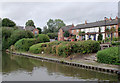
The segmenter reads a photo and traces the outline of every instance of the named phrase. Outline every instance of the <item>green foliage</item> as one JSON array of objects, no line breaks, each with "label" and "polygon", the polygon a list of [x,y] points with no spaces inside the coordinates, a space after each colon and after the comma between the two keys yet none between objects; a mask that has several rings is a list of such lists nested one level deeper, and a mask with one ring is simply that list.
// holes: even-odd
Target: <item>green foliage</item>
[{"label": "green foliage", "polygon": [[115,38],[114,36],[113,41],[118,41],[118,38]]},{"label": "green foliage", "polygon": [[52,53],[59,56],[67,57],[73,53],[92,53],[97,52],[100,48],[100,44],[96,41],[88,40],[90,41],[86,41],[82,42],[81,41],[77,42],[69,42],[61,41],[57,41],[46,43],[34,44],[36,45],[31,46],[29,51],[32,53],[42,53],[40,52],[44,51],[44,53],[49,53],[47,54]]},{"label": "green foliage", "polygon": [[49,31],[47,27],[48,26],[44,26],[43,28],[43,32],[41,33],[45,34],[49,33]]},{"label": "green foliage", "polygon": [[31,26],[35,27],[33,20],[28,20],[25,25],[27,26]]},{"label": "green foliage", "polygon": [[42,29],[38,27],[37,29],[39,30],[39,34],[43,33],[42,32]]},{"label": "green foliage", "polygon": [[64,32],[64,37],[69,37],[70,35],[71,34],[67,31]]},{"label": "green foliage", "polygon": [[112,42],[112,45],[120,45],[120,42]]},{"label": "green foliage", "polygon": [[47,33],[47,35],[48,35],[50,39],[55,39],[55,37],[58,37],[58,34],[56,33]]},{"label": "green foliage", "polygon": [[15,30],[11,36],[10,37],[9,39],[8,37],[8,41],[10,46],[15,44],[17,40],[18,41],[19,39],[26,38],[33,38],[34,36],[32,32],[28,31],[19,30]]},{"label": "green foliage", "polygon": [[40,34],[36,36],[37,41],[35,42],[39,43],[48,42],[50,41],[48,35],[44,34]]},{"label": "green foliage", "polygon": [[2,42],[2,49],[4,50],[9,48],[10,46],[15,44],[17,40],[18,41],[19,39],[26,38],[33,38],[34,37],[32,33],[33,32],[21,30],[16,29],[18,30],[8,27],[9,28],[3,27],[2,30],[2,39],[3,37]]},{"label": "green foliage", "polygon": [[80,31],[79,34],[79,36],[84,36],[83,33],[86,33],[84,31]]},{"label": "green foliage", "polygon": [[101,33],[101,28],[99,26],[99,32],[100,34],[98,36],[98,41],[101,41],[103,37],[103,35]]},{"label": "green foliage", "polygon": [[52,46],[56,45],[60,45],[58,44],[65,42],[63,41],[56,41],[52,42],[49,42],[47,45],[46,52],[48,53],[54,53],[54,51],[52,52]]},{"label": "green foliage", "polygon": [[111,64],[120,65],[119,61],[119,57],[118,54],[119,56],[118,51],[118,47],[111,47],[106,49],[105,49],[97,52],[97,61],[101,63]]},{"label": "green foliage", "polygon": [[29,52],[37,54],[42,54],[40,53],[44,52],[45,47],[47,47],[47,43],[37,43],[39,44],[32,45],[29,50]]},{"label": "green foliage", "polygon": [[70,42],[66,44],[62,44],[64,43],[59,44],[56,50],[57,50],[56,54],[60,56],[63,55],[65,57],[66,57],[73,53],[84,53],[82,54],[87,53],[92,53],[97,52],[100,48],[100,44],[98,42],[89,40],[90,41],[86,41],[82,42],[84,41],[80,42],[82,41],[76,42]]},{"label": "green foliage", "polygon": [[49,33],[59,32],[58,31],[61,27],[65,26],[65,24],[61,19],[57,19],[53,20],[54,19],[49,19],[49,21],[47,23],[48,29],[45,30],[48,30]]},{"label": "green foliage", "polygon": [[22,38],[24,39],[21,39],[14,44],[16,45],[14,45],[16,50],[21,51],[28,51],[30,46],[31,46],[36,43],[36,39],[30,38],[32,39],[26,38]]},{"label": "green foliage", "polygon": [[2,21],[2,26],[5,27],[12,27],[16,26],[16,23],[11,20],[7,18],[4,18]]}]

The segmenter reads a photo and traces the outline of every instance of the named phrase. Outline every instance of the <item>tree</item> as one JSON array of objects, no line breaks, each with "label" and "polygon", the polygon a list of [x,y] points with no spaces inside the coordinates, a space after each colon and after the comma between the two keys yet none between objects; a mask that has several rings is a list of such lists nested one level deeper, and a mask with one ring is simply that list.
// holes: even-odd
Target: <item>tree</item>
[{"label": "tree", "polygon": [[42,29],[38,27],[36,28],[39,30],[39,34],[43,33],[42,32]]},{"label": "tree", "polygon": [[31,26],[35,27],[33,20],[28,20],[25,25],[27,26]]},{"label": "tree", "polygon": [[2,26],[5,27],[12,27],[16,26],[16,23],[11,20],[7,18],[4,18],[2,21]]},{"label": "tree", "polygon": [[49,33],[58,32],[58,31],[61,27],[65,26],[65,24],[61,19],[57,19],[53,20],[54,19],[49,19],[49,21],[47,23]]},{"label": "tree", "polygon": [[65,31],[64,36],[65,37],[69,37],[70,35],[71,34],[67,31]]},{"label": "tree", "polygon": [[111,42],[112,40],[113,34],[115,31],[116,30],[115,27],[113,27],[110,29],[111,35]]},{"label": "tree", "polygon": [[46,34],[48,33],[48,29],[47,26],[44,26],[43,28],[43,32],[41,33]]},{"label": "tree", "polygon": [[102,37],[104,36],[102,36],[100,27],[99,26],[99,31],[98,40],[102,40]]}]

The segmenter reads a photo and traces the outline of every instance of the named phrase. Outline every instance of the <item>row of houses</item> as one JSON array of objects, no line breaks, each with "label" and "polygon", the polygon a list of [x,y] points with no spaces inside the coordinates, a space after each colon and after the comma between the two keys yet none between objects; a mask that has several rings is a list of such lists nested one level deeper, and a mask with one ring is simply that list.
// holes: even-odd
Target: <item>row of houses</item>
[{"label": "row of houses", "polygon": [[31,31],[34,35],[38,35],[39,34],[39,30],[36,28],[32,26],[28,26],[24,27],[20,26],[17,26],[18,29],[23,30],[27,30]]},{"label": "row of houses", "polygon": [[[86,40],[90,39],[95,40],[97,41],[98,39],[98,35],[101,34],[102,34],[103,37],[101,38],[104,39],[112,37],[116,37],[116,39],[119,35],[120,37],[120,31],[118,31],[118,27],[119,21],[118,23],[118,19],[117,15],[115,19],[110,18],[112,17],[108,18],[105,17],[104,20],[93,22],[89,23],[88,24],[86,20],[84,24],[79,24],[75,26],[73,24],[71,25],[65,26],[61,28],[60,29],[58,33],[58,41],[62,41],[67,40],[72,38],[72,36],[76,36],[76,39],[79,40]],[[64,37],[65,30],[66,32],[67,30],[70,34],[70,36],[68,37]],[[79,35],[80,31],[82,33],[80,34],[84,34],[83,35]],[[114,29],[113,31],[109,31],[113,29]]]}]

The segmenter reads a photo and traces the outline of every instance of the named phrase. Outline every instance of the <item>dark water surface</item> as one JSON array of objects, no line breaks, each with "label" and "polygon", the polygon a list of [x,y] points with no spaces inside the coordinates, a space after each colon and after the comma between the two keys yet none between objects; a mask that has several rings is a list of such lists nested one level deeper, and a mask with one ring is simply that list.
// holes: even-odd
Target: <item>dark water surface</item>
[{"label": "dark water surface", "polygon": [[3,78],[2,76],[3,81],[89,81],[93,80],[96,81],[105,80],[114,81],[118,81],[118,79],[117,75],[112,74],[102,73],[90,70],[74,67],[65,65],[52,62],[42,61],[43,60],[34,59],[26,57],[15,55],[13,55],[7,54],[3,52],[2,57],[2,70]]}]

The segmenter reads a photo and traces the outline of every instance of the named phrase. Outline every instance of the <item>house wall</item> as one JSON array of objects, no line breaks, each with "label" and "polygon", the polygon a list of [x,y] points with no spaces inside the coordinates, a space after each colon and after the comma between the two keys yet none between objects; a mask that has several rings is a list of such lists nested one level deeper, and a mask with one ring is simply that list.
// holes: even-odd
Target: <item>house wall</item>
[{"label": "house wall", "polygon": [[64,39],[64,34],[63,36],[64,33],[62,29],[60,29],[58,33],[58,41],[63,41]]}]

